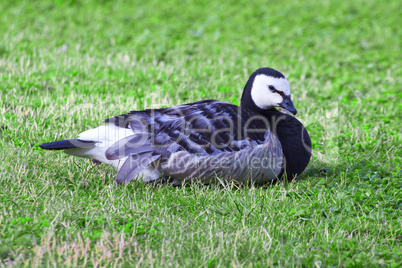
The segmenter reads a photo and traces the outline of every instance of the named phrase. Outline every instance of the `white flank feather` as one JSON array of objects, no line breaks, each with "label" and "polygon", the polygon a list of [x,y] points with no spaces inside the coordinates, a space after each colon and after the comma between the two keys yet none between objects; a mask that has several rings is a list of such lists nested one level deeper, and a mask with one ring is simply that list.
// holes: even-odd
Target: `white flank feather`
[{"label": "white flank feather", "polygon": [[128,128],[122,128],[111,124],[107,125],[102,125],[96,128],[88,130],[78,135],[80,140],[97,142],[93,147],[81,148],[75,148],[63,150],[66,154],[87,158],[91,158],[97,161],[107,164],[111,165],[118,170],[127,158],[123,158],[118,160],[108,160],[105,155],[105,151],[111,146],[118,141],[128,136],[133,135],[133,131]]}]

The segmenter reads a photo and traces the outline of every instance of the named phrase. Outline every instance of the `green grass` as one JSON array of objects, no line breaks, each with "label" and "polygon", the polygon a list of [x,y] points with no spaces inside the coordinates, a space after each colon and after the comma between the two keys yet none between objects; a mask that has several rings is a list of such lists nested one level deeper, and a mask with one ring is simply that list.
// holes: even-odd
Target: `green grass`
[{"label": "green grass", "polygon": [[[0,265],[35,266],[122,266],[126,265],[207,267],[328,266],[360,267],[375,266],[397,267],[402,265],[402,139],[401,48],[400,1],[225,1],[135,1],[128,3],[113,1],[0,1],[0,8]],[[113,182],[116,172],[110,167],[93,165],[87,160],[70,157],[58,152],[41,151],[37,145],[43,142],[74,137],[84,130],[98,125],[103,119],[132,110],[173,105],[209,98],[237,103],[249,74],[263,65],[278,69],[289,78],[294,103],[312,138],[314,151],[307,171],[294,182],[262,187],[228,185],[192,186],[180,188],[153,186],[132,182],[126,186],[116,186]]]}]

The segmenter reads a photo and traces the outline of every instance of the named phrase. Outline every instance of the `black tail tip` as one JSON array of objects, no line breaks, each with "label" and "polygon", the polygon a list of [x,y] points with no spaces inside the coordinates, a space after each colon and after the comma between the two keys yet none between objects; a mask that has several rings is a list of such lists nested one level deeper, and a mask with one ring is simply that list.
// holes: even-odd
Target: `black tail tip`
[{"label": "black tail tip", "polygon": [[44,143],[39,145],[40,148],[46,150],[60,150],[76,148],[80,148],[91,147],[95,145],[97,143],[94,141],[89,141],[77,139],[69,139],[71,140],[66,140],[56,141],[48,143]]}]

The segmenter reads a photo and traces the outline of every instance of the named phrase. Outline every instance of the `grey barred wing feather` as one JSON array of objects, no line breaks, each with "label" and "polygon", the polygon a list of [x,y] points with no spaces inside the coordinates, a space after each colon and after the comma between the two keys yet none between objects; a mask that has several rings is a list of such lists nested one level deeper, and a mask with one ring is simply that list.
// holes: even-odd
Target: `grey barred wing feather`
[{"label": "grey barred wing feather", "polygon": [[265,143],[253,147],[249,147],[238,151],[228,152],[223,152],[217,155],[195,155],[187,151],[178,151],[172,154],[162,166],[162,173],[172,177],[178,180],[183,180],[187,178],[200,178],[202,182],[207,183],[214,180],[218,177],[224,179],[232,179],[241,182],[251,179],[256,182],[262,182],[276,179],[282,168],[283,162],[282,163],[283,156],[280,143],[275,136],[269,136]]},{"label": "grey barred wing feather", "polygon": [[166,158],[165,151],[168,153],[172,152],[171,146],[180,151],[186,151],[192,154],[205,155],[216,155],[225,152],[232,152],[241,150],[251,146],[255,146],[264,142],[266,133],[269,129],[269,122],[262,117],[255,116],[247,110],[243,110],[239,107],[231,104],[217,101],[203,102],[192,104],[191,109],[182,108],[182,114],[180,117],[164,122],[158,126],[158,130],[155,134],[153,143],[158,152]]},{"label": "grey barred wing feather", "polygon": [[[177,124],[183,126],[182,120],[187,117],[191,117],[195,116],[195,104],[205,104],[213,101],[206,100],[191,104],[183,105],[175,107],[158,109],[151,109],[140,111],[133,111],[127,114],[121,115],[105,120],[105,123],[113,124],[119,127],[131,129],[134,134],[119,140],[107,149],[106,154],[107,159],[112,160],[121,159],[130,155],[152,151],[154,138],[156,133],[159,133],[163,136],[159,128]],[[163,143],[159,145],[166,146]]]},{"label": "grey barred wing feather", "polygon": [[[122,127],[129,128],[133,131],[133,135],[120,140],[106,150],[107,159],[126,159],[120,169],[117,178],[118,183],[125,183],[138,176],[149,165],[158,166],[160,175],[169,176],[181,180],[187,178],[199,178],[206,182],[218,176],[235,178],[240,181],[250,175],[257,180],[266,180],[280,174],[282,153],[280,144],[276,136],[271,132],[269,122],[263,117],[231,104],[212,100],[208,100],[170,108],[132,112],[105,121]],[[255,163],[257,158],[261,163]],[[255,168],[250,169],[254,164]]]},{"label": "grey barred wing feather", "polygon": [[152,155],[152,152],[145,152],[147,153],[142,153],[135,155],[130,155],[126,161],[124,163],[120,169],[116,178],[116,182],[119,184],[125,184],[134,179],[150,164],[156,160],[161,156],[159,155]]},{"label": "grey barred wing feather", "polygon": [[215,101],[207,103],[200,103],[200,107],[180,118],[166,122],[159,126],[159,131],[155,134],[153,144],[156,154],[161,155],[161,170],[163,174],[181,180],[187,178],[198,178],[205,182],[209,182],[217,177],[234,179],[241,181],[251,177],[256,181],[264,181],[274,179],[281,172],[283,155],[281,145],[278,139],[271,130],[269,122],[264,118],[234,105]]},{"label": "grey barred wing feather", "polygon": [[[196,109],[189,104],[176,107],[159,109],[151,109],[140,111],[134,111],[124,115],[121,115],[105,120],[105,123],[113,124],[121,128],[131,129],[134,134],[123,138],[116,142],[106,150],[105,155],[108,160],[114,160],[123,159],[123,164],[118,169],[118,173],[116,181],[119,183],[126,183],[135,178],[149,165],[158,159],[161,155],[156,152],[154,145],[155,134],[159,132],[160,127],[165,124],[192,113]],[[198,103],[207,103],[209,100]],[[170,149],[174,149],[172,146]]]}]

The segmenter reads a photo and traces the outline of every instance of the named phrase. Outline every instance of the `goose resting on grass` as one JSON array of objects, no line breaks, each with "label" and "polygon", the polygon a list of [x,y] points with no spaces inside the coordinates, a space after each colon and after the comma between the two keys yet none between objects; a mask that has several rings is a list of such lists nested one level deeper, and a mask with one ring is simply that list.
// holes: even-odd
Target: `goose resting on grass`
[{"label": "goose resting on grass", "polygon": [[296,110],[291,100],[289,85],[283,74],[271,68],[260,68],[251,75],[244,88],[240,106],[215,100],[205,100],[169,108],[153,109],[134,111],[105,120],[105,124],[81,133],[77,139],[64,140],[41,144],[40,148],[48,150],[63,150],[67,154],[92,159],[95,164],[103,163],[112,165],[118,172],[116,182],[123,185],[134,179],[150,182],[167,181],[177,186],[187,179],[197,179],[204,183],[211,182],[217,178],[242,182],[249,180],[255,182],[268,182],[284,177],[289,181],[304,171],[311,157],[311,141],[308,133],[302,124],[293,116],[279,111],[274,107],[281,107],[296,116]]}]

